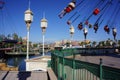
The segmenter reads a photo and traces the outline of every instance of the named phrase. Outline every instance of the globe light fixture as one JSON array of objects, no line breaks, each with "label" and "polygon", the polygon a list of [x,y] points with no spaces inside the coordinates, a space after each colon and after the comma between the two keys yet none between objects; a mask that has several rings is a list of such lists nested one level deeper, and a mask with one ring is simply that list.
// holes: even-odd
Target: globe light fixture
[{"label": "globe light fixture", "polygon": [[42,53],[43,57],[45,55],[44,52],[44,42],[45,34],[48,23],[47,24],[47,19],[45,19],[45,16],[42,20],[41,18],[41,26],[43,38],[43,46],[42,51],[43,49],[43,55]]}]

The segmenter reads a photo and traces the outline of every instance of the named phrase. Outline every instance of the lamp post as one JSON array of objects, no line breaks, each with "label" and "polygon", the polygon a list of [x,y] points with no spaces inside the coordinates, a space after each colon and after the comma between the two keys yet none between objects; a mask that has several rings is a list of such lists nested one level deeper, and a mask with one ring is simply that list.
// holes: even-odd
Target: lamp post
[{"label": "lamp post", "polygon": [[44,57],[44,42],[45,34],[47,26],[47,19],[46,21],[45,16],[42,20],[41,18],[41,26],[43,38],[43,54],[42,54]]},{"label": "lamp post", "polygon": [[29,36],[30,26],[33,21],[33,13],[30,9],[30,0],[29,2],[29,6],[28,10],[25,11],[25,15],[24,19],[27,27],[27,52],[26,59],[29,59]]},{"label": "lamp post", "polygon": [[88,32],[87,28],[85,28],[83,29],[85,40],[85,48],[86,46],[86,37],[88,33]]},{"label": "lamp post", "polygon": [[[71,42],[72,43],[72,40],[74,32],[75,31],[73,26],[71,24],[70,29],[70,30]],[[72,44],[70,45],[72,46]]]}]

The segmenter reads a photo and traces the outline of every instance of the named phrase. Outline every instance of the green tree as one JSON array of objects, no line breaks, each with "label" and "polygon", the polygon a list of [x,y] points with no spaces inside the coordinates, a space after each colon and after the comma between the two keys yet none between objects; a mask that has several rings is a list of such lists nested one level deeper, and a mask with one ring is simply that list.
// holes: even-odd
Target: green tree
[{"label": "green tree", "polygon": [[7,37],[7,39],[10,39],[11,38],[11,34],[8,34]]},{"label": "green tree", "polygon": [[2,36],[0,34],[0,43],[2,40]]},{"label": "green tree", "polygon": [[0,37],[2,40],[7,38],[6,37],[4,34],[3,34],[1,34]]},{"label": "green tree", "polygon": [[110,46],[111,45],[110,42],[111,41],[109,37],[108,40],[106,42],[106,46]]},{"label": "green tree", "polygon": [[66,42],[66,46],[69,47],[70,47],[70,42]]},{"label": "green tree", "polygon": [[97,43],[98,42],[94,41],[92,42],[92,46],[94,46],[95,47]]},{"label": "green tree", "polygon": [[100,41],[98,47],[102,47],[105,46],[104,41]]},{"label": "green tree", "polygon": [[78,44],[83,47],[83,46],[85,43],[83,41]]},{"label": "green tree", "polygon": [[22,37],[19,37],[18,41],[21,42],[22,42]]},{"label": "green tree", "polygon": [[120,40],[118,40],[118,44],[120,48]]},{"label": "green tree", "polygon": [[12,36],[14,40],[18,40],[18,35],[15,33],[13,33]]},{"label": "green tree", "polygon": [[38,44],[33,44],[33,48],[37,47]]}]

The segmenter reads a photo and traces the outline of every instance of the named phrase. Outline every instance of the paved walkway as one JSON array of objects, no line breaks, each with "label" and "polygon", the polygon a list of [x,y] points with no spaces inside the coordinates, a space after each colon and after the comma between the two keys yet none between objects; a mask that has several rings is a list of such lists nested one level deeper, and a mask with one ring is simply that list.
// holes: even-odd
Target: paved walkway
[{"label": "paved walkway", "polygon": [[48,80],[47,72],[37,71],[32,72],[28,72],[22,71],[24,72],[14,71],[0,71],[0,80]]},{"label": "paved walkway", "polygon": [[[120,69],[120,55],[116,56],[118,55],[111,55],[113,56],[109,55],[105,55],[93,56],[86,56],[76,55],[75,58],[77,60],[79,60],[92,63],[99,64],[100,63],[100,59],[101,57],[103,61],[103,65],[111,67]],[[69,58],[73,58],[71,57],[73,56],[69,57]]]}]

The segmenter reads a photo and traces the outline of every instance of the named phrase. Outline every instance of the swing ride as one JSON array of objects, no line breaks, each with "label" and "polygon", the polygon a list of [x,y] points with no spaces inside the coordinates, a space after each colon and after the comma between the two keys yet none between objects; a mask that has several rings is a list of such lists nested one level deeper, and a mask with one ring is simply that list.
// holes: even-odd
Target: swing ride
[{"label": "swing ride", "polygon": [[5,2],[4,1],[0,1],[0,10],[3,9]]},{"label": "swing ride", "polygon": [[[72,26],[75,21],[78,22],[79,22],[77,27],[79,31],[80,29],[80,32],[83,28],[83,32],[86,40],[87,33],[88,35],[88,30],[86,29],[90,28],[89,29],[93,28],[94,32],[97,33],[97,32],[99,28],[99,27],[103,27],[103,29],[108,35],[111,31],[114,39],[115,41],[116,39],[117,33],[117,29],[116,25],[118,22],[117,20],[120,13],[120,0],[115,0],[117,1],[111,0],[95,0],[97,1],[91,0],[93,1],[89,0],[91,1],[87,0],[79,0],[81,1],[76,0],[76,1],[74,0],[75,1],[74,6],[73,8],[73,5],[71,9],[67,11],[66,8],[62,11],[65,11],[63,15],[60,15],[59,13],[59,17],[62,18],[66,16],[64,15],[70,14],[71,11],[73,11],[73,14],[68,18],[67,23],[70,27],[71,24]],[[71,3],[72,2],[73,4],[73,0],[69,3]],[[79,20],[81,21],[76,21]],[[78,4],[80,5],[77,5]]]},{"label": "swing ride", "polygon": [[[0,1],[0,15],[2,15],[2,10],[4,6],[5,2],[1,0]],[[0,41],[1,43],[3,39],[0,37]],[[1,24],[0,27],[0,31],[1,29],[1,25],[3,26],[3,24]],[[4,18],[0,16],[0,20],[2,18]],[[1,22],[3,21],[2,19]]]},{"label": "swing ride", "polygon": [[[8,11],[6,12],[5,8],[6,9],[6,7],[5,7],[5,1],[4,0],[0,0],[0,43],[4,42],[3,43],[17,43],[18,41],[13,39],[7,39],[5,36],[8,29],[10,31],[10,30],[14,30],[13,26],[10,26],[11,25],[11,22],[10,21],[12,21],[12,19],[7,18],[10,17],[10,14],[8,14]],[[11,31],[11,32],[14,32],[15,33],[15,31]],[[7,28],[6,30],[5,28]],[[10,21],[7,20],[10,20]],[[9,27],[8,26],[9,26]],[[10,36],[9,37],[10,37]]]},{"label": "swing ride", "polygon": [[67,5],[68,6],[64,8],[64,11],[63,9],[59,15],[60,19],[61,18],[67,14],[68,13],[69,13],[75,8],[76,2],[75,0],[72,1]]}]

